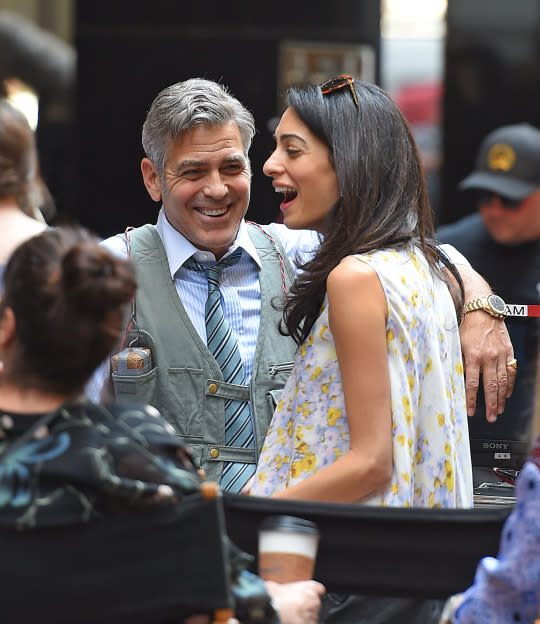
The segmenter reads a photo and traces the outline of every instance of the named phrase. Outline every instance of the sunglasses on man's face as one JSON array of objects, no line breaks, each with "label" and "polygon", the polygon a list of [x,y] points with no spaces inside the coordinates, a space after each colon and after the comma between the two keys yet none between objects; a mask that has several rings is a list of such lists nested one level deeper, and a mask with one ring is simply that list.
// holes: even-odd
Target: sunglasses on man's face
[{"label": "sunglasses on man's face", "polygon": [[511,210],[515,211],[519,209],[524,199],[511,199],[503,195],[497,193],[486,191],[479,191],[477,194],[477,202],[481,205],[490,203],[495,198],[499,200],[504,209]]},{"label": "sunglasses on man's face", "polygon": [[356,92],[354,86],[354,79],[349,75],[344,74],[335,77],[327,81],[320,85],[320,88],[323,95],[327,95],[340,89],[344,88],[349,87],[355,104],[356,108],[358,108],[358,101]]}]

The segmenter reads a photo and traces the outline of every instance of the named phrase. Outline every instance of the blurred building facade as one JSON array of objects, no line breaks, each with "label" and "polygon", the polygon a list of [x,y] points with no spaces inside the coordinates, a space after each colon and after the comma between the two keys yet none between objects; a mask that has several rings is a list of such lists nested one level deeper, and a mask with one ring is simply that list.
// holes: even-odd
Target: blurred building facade
[{"label": "blurred building facade", "polygon": [[505,0],[338,0],[319,6],[307,0],[291,3],[278,0],[268,7],[243,0],[228,6],[209,0],[203,4],[158,0],[151,5],[123,0],[0,0],[0,10],[14,11],[73,47],[77,55],[77,78],[72,123],[62,128],[42,120],[38,132],[45,176],[67,217],[78,220],[103,236],[154,219],[156,211],[143,186],[139,172],[141,127],[148,105],[160,89],[173,82],[197,75],[223,81],[255,114],[258,132],[253,145],[253,200],[247,217],[267,223],[277,216],[275,197],[260,169],[272,145],[272,129],[281,107],[280,94],[288,83],[298,80],[316,80],[344,71],[378,82],[394,97],[411,122],[424,159],[431,198],[438,223],[451,222],[475,209],[456,190],[457,183],[471,168],[480,139],[497,125],[525,121],[540,127],[540,0],[523,0],[510,4]]}]

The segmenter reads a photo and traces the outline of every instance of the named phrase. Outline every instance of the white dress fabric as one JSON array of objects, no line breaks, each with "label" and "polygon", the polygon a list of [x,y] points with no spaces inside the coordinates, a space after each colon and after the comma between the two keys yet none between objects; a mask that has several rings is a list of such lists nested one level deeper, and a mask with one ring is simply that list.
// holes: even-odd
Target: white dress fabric
[{"label": "white dress fabric", "polygon": [[[469,444],[462,357],[455,309],[446,285],[432,273],[422,252],[413,246],[399,250],[382,250],[356,256],[377,272],[388,302],[388,317],[386,332],[391,391],[393,446],[393,471],[391,481],[385,489],[360,502],[374,505],[455,508],[473,507],[472,471]],[[295,365],[275,412],[260,456],[251,495],[269,496],[308,477],[336,460],[349,450],[350,440],[340,372],[333,339],[328,322],[328,304],[326,299],[321,314],[305,342],[298,351]]]}]

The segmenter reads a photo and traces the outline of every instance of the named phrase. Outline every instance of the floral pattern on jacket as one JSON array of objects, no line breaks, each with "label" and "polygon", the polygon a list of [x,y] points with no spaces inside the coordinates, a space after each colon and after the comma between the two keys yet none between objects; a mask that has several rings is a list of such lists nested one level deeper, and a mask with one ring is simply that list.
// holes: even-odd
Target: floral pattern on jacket
[{"label": "floral pattern on jacket", "polygon": [[[171,427],[153,407],[134,405],[100,406],[87,401],[79,401],[62,407],[49,415],[10,413],[0,410],[0,526],[20,529],[75,524],[92,520],[119,506],[170,501],[199,490],[200,480],[193,466],[184,462],[189,453]],[[46,418],[48,424],[31,431]],[[185,451],[184,460],[177,454],[181,448]]]}]

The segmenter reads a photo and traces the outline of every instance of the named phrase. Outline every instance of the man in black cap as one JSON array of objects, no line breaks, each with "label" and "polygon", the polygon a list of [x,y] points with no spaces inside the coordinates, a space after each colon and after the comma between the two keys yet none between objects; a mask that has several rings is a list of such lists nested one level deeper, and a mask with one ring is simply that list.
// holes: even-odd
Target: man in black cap
[{"label": "man in black cap", "polygon": [[[511,314],[520,310],[515,304],[538,305],[540,290],[539,254],[540,246],[540,130],[526,123],[498,127],[486,136],[480,146],[474,171],[459,183],[459,189],[474,194],[478,211],[438,230],[439,241],[453,245],[468,258],[472,266],[484,276],[499,296],[494,302],[481,297],[465,306],[466,313],[479,309],[489,312],[493,304],[501,304],[500,296],[506,303],[506,311]],[[527,440],[533,410],[535,372],[538,347],[538,318],[508,316],[506,321],[513,345],[516,361],[512,360],[509,365],[519,366],[514,393],[507,402],[503,416],[497,423],[488,427],[490,439],[506,439],[508,435],[508,418],[511,418],[513,439]],[[471,438],[480,437],[475,431],[476,426],[485,428],[483,413],[481,418],[473,418],[470,422]],[[477,413],[484,408],[479,400]]]}]

